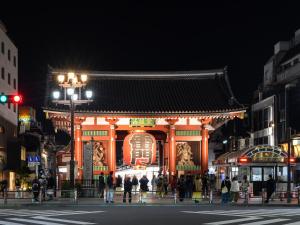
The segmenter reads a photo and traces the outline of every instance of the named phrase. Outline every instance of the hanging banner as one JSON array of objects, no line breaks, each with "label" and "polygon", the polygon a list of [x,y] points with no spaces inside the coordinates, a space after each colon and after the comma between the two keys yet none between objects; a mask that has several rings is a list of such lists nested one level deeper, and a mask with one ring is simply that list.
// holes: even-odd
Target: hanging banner
[{"label": "hanging banner", "polygon": [[156,158],[156,141],[153,135],[149,134],[144,131],[135,131],[125,137],[123,147],[123,160],[125,165],[141,166],[150,165],[155,162]]}]

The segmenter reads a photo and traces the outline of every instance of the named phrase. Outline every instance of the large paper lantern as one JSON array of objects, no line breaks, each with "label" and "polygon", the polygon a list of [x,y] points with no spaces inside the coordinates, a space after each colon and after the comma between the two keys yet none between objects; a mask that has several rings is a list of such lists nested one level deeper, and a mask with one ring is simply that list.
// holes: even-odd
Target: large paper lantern
[{"label": "large paper lantern", "polygon": [[156,159],[156,141],[154,136],[144,131],[133,131],[133,132],[125,137],[123,147],[123,158],[124,164],[129,165],[150,165],[154,163]]}]

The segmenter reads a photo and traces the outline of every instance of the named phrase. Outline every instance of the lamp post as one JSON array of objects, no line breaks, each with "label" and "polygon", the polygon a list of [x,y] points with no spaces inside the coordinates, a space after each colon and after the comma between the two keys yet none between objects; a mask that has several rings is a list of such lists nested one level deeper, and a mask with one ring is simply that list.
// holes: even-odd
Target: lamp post
[{"label": "lamp post", "polygon": [[60,91],[53,91],[53,98],[54,98],[53,102],[57,104],[65,105],[69,106],[70,111],[71,127],[71,137],[70,150],[71,154],[70,165],[70,178],[71,186],[74,187],[74,183],[75,179],[74,174],[75,165],[74,156],[74,115],[76,106],[79,105],[86,104],[92,102],[91,97],[92,99],[92,91],[88,90],[85,92],[86,98],[82,100],[82,90],[86,85],[88,77],[87,74],[76,74],[73,72],[66,73],[62,73],[57,76],[57,81],[58,79],[59,87],[63,90],[64,96],[63,94],[63,99],[59,99],[60,97]]},{"label": "lamp post", "polygon": [[94,168],[94,157],[93,159],[94,155],[94,139],[92,135],[91,139],[91,143],[92,155],[92,163],[91,172],[92,170],[91,177],[91,181],[93,185],[93,181],[94,175],[93,174],[94,170],[93,166]]}]

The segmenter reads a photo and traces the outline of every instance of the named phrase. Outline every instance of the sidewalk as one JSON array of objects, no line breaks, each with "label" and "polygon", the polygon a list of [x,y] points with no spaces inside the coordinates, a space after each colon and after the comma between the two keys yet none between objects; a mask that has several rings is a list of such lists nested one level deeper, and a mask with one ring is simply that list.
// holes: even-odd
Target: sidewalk
[{"label": "sidewalk", "polygon": [[[39,205],[81,205],[102,206],[123,205],[121,206],[138,205],[149,205],[182,206],[221,205],[221,198],[214,198],[211,204],[207,198],[199,200],[199,203],[195,203],[195,201],[191,199],[185,199],[181,201],[176,197],[176,204],[174,196],[169,195],[169,196],[160,199],[153,195],[146,196],[148,197],[142,201],[147,203],[140,203],[140,197],[137,193],[137,195],[133,195],[131,204],[127,203],[123,203],[123,195],[115,195],[114,199],[114,203],[107,204],[104,199],[96,198],[78,198],[76,202],[73,198],[56,198],[52,200],[39,202],[32,202],[32,199],[29,198],[25,199],[7,199],[7,203],[4,205],[4,199],[0,199],[0,207],[13,206]],[[271,199],[269,203],[262,203],[262,199],[258,197],[259,198],[251,198],[248,204],[244,204],[244,199],[239,199],[238,203],[228,203],[227,206],[278,206],[291,206],[298,207],[298,199],[293,197],[291,203],[287,203],[287,199],[282,199],[282,202],[279,198],[272,201]]]}]

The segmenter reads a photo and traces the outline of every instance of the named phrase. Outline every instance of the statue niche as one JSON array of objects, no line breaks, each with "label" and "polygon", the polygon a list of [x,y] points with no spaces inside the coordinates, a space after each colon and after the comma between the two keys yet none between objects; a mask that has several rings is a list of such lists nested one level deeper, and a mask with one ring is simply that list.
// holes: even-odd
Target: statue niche
[{"label": "statue niche", "polygon": [[95,142],[93,148],[94,146],[93,151],[93,162],[94,166],[105,166],[105,150],[102,143],[100,142]]},{"label": "statue niche", "polygon": [[191,148],[191,147],[188,143],[184,142],[186,143],[179,143],[176,145],[177,157],[178,165],[191,165],[189,166],[195,165],[193,161],[193,154]]}]

